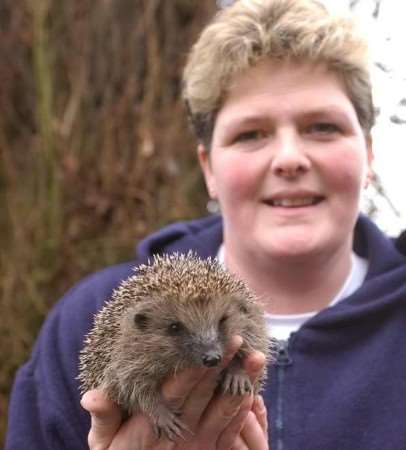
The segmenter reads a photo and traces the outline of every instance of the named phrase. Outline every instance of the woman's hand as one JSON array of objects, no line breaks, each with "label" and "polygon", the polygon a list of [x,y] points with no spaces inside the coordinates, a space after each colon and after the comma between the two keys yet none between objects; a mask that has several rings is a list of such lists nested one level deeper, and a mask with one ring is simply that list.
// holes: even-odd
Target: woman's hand
[{"label": "woman's hand", "polygon": [[[214,394],[219,373],[231,360],[242,343],[241,337],[236,337],[232,341],[221,367],[211,369],[203,368],[194,368],[188,369],[164,382],[162,393],[167,402],[174,407],[182,410],[182,419],[192,434],[185,433],[185,440],[179,439],[174,443],[165,438],[157,439],[147,416],[137,413],[122,424],[120,408],[105,398],[101,391],[95,390],[87,392],[82,399],[82,405],[91,415],[91,427],[88,438],[90,450],[235,450],[268,450],[266,412],[261,397],[221,395]],[[264,356],[258,352],[254,352],[245,359],[244,366],[252,381],[257,378],[264,364]]]}]

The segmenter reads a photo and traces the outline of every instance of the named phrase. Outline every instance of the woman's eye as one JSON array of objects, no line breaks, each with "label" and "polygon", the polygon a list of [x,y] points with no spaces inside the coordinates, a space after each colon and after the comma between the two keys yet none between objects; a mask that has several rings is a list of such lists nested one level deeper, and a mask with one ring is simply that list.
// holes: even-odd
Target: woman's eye
[{"label": "woman's eye", "polygon": [[249,130],[251,131],[246,131],[239,134],[235,137],[234,141],[235,143],[244,142],[254,141],[262,139],[266,136],[265,132],[258,130]]},{"label": "woman's eye", "polygon": [[221,326],[224,325],[228,318],[227,314],[226,316],[225,314],[224,316],[222,316],[219,322],[220,327]]},{"label": "woman's eye", "polygon": [[318,134],[327,135],[338,133],[341,131],[339,126],[333,123],[328,123],[320,122],[322,123],[317,123],[312,125],[308,128],[308,132],[310,133],[314,133]]}]

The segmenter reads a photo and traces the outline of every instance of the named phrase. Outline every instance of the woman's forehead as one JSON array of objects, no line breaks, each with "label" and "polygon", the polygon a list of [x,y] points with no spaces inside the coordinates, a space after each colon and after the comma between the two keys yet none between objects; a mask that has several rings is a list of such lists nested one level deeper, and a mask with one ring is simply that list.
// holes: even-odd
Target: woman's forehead
[{"label": "woman's forehead", "polygon": [[258,120],[263,116],[267,116],[271,113],[280,114],[284,112],[312,116],[327,114],[356,115],[355,110],[348,96],[344,85],[339,76],[331,71],[324,65],[289,63],[282,63],[270,61],[264,61],[237,76],[231,84],[216,119],[226,116],[246,122]]},{"label": "woman's forehead", "polygon": [[339,75],[328,68],[326,64],[322,63],[315,64],[311,63],[302,63],[265,59],[254,66],[237,75],[231,80],[225,98],[236,98],[259,93],[271,93],[275,95],[282,94],[287,90],[294,93],[296,91],[300,92],[317,90],[321,85],[332,87],[337,90],[342,90],[345,94],[345,86]]}]

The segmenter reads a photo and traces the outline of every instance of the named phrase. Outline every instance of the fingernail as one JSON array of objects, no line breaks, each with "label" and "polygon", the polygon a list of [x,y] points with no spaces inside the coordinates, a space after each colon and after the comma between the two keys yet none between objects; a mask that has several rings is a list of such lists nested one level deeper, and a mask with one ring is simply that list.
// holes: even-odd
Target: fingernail
[{"label": "fingernail", "polygon": [[243,342],[243,338],[241,336],[237,335],[235,335],[229,343],[228,346],[228,351],[232,353],[233,353],[238,350],[241,346]]},{"label": "fingernail", "polygon": [[266,409],[265,406],[264,401],[262,397],[263,396],[257,395],[256,398],[256,404],[259,411],[262,411]]}]

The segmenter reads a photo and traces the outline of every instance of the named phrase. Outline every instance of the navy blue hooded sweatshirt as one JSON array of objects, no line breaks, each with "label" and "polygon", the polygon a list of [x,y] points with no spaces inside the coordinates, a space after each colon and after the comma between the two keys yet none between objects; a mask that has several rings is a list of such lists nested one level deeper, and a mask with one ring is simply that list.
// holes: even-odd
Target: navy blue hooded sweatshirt
[{"label": "navy blue hooded sweatshirt", "polygon": [[[397,450],[406,449],[406,257],[397,250],[393,241],[387,238],[367,219],[361,216],[356,227],[354,246],[356,253],[369,259],[369,270],[364,284],[353,294],[336,305],[323,310],[303,325],[280,349],[277,362],[269,369],[269,378],[263,396],[268,409],[272,450]],[[87,448],[87,436],[90,425],[88,414],[81,407],[77,381],[78,359],[84,336],[92,326],[93,317],[120,282],[131,275],[134,265],[144,262],[154,253],[185,252],[192,248],[202,257],[215,256],[222,239],[222,223],[218,216],[200,220],[174,224],[150,236],[138,246],[136,260],[106,269],[90,276],[71,289],[54,307],[44,325],[35,345],[31,358],[17,373],[11,399],[6,450],[81,450]]]}]

